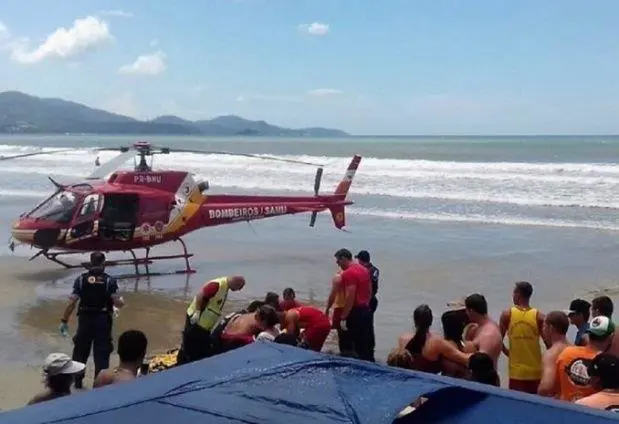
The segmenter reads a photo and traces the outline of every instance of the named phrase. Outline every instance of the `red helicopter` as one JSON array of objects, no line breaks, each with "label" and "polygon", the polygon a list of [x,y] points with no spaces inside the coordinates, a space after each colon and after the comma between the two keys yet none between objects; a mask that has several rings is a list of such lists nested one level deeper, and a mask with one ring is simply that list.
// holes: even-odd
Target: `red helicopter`
[{"label": "red helicopter", "polygon": [[[110,261],[107,265],[134,265],[136,275],[162,275],[150,272],[149,265],[158,260],[180,258],[185,259],[185,269],[174,273],[193,273],[189,260],[193,255],[188,252],[183,236],[200,228],[307,212],[311,212],[310,227],[314,226],[318,212],[329,210],[336,228],[341,229],[345,226],[345,206],[353,204],[346,197],[361,159],[358,154],[353,157],[344,176],[332,195],[318,195],[324,167],[319,166],[316,173],[313,196],[205,195],[209,187],[208,181],[195,181],[190,172],[169,170],[157,171],[152,169],[153,156],[157,154],[184,153],[233,155],[311,165],[311,163],[280,158],[238,153],[162,148],[156,147],[147,142],[138,142],[130,147],[121,147],[119,155],[102,165],[83,181],[76,184],[63,185],[48,177],[57,188],[56,192],[29,212],[21,215],[11,230],[13,239],[41,250],[29,259],[42,256],[67,268],[77,268],[85,265],[71,265],[57,258],[62,255],[99,251],[110,252],[116,251],[131,252],[132,259]],[[176,240],[181,243],[183,252],[176,255],[149,257],[151,247]],[[0,158],[6,160],[43,154],[52,154],[67,151],[38,152]],[[135,170],[129,171],[116,170],[133,156]],[[145,257],[137,258],[135,249],[146,249]],[[140,273],[139,265],[144,265],[146,273]],[[97,151],[107,151],[119,149],[97,149]]]}]

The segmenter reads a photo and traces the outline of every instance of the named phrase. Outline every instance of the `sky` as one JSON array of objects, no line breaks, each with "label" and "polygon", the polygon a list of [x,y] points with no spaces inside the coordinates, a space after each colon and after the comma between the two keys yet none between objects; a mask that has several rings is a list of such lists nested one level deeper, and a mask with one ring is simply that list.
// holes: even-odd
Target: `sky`
[{"label": "sky", "polygon": [[126,0],[122,1],[72,0],[1,0],[0,5],[0,91],[16,90],[37,96],[61,98],[143,119],[170,114],[193,120],[231,114],[288,127],[323,126],[363,135],[482,134],[619,134],[619,0],[587,2],[580,0],[265,0]]}]

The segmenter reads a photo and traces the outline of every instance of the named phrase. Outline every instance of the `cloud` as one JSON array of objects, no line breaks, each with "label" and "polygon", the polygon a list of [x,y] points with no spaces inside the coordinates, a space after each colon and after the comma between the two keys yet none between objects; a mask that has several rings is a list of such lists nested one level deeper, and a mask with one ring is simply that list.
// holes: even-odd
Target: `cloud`
[{"label": "cloud", "polygon": [[330,29],[328,24],[318,23],[320,22],[315,22],[310,24],[301,24],[298,28],[300,31],[309,33],[310,35],[319,36],[327,35]]},{"label": "cloud", "polygon": [[338,89],[324,88],[317,88],[319,89],[314,89],[309,91],[308,94],[311,96],[318,97],[322,97],[338,95],[343,94],[343,91]]},{"label": "cloud", "polygon": [[1,42],[10,38],[10,34],[7,26],[1,21],[0,22],[0,42]]},{"label": "cloud", "polygon": [[150,44],[150,46],[154,48],[155,47],[159,44],[159,40],[155,38],[156,39],[151,40],[149,44]]},{"label": "cloud", "polygon": [[1,30],[6,40],[2,44],[11,52],[10,56],[12,60],[22,64],[35,64],[51,58],[64,59],[78,56],[103,44],[113,39],[106,22],[96,17],[88,16],[88,17],[76,19],[70,28],[61,27],[46,37],[42,44],[30,51],[29,47],[30,41],[26,38],[19,39],[12,37],[5,26]]},{"label": "cloud", "polygon": [[113,10],[105,10],[97,12],[101,15],[106,16],[122,17],[125,18],[130,18],[134,17],[134,14],[120,9],[117,9]]},{"label": "cloud", "polygon": [[124,65],[119,68],[118,72],[127,75],[158,75],[164,72],[166,68],[166,55],[161,51],[156,51],[155,53],[140,55],[133,63]]},{"label": "cloud", "polygon": [[111,112],[127,116],[134,117],[139,116],[139,108],[136,101],[134,94],[130,92],[125,92],[119,95],[109,97],[104,103],[103,108]]}]

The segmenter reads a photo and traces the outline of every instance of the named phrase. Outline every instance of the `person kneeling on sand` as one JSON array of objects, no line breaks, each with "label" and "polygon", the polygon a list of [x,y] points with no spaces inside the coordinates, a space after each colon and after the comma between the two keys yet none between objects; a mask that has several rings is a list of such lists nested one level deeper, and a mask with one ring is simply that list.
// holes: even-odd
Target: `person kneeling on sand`
[{"label": "person kneeling on sand", "polygon": [[30,405],[70,395],[71,393],[71,387],[77,374],[85,370],[85,364],[74,361],[67,355],[62,353],[51,353],[45,360],[43,369],[45,380],[46,390],[34,396],[27,404]]},{"label": "person kneeling on sand", "polygon": [[144,333],[138,330],[130,330],[125,332],[119,337],[118,344],[118,353],[120,360],[119,366],[113,369],[107,369],[102,371],[94,381],[93,388],[129,381],[136,379],[143,362],[147,349],[147,339]]},{"label": "person kneeling on sand", "polygon": [[[315,351],[320,352],[331,330],[331,323],[327,315],[317,308],[310,306],[302,306],[302,307],[290,309],[283,314],[283,326],[288,334],[299,335],[300,345]],[[300,334],[301,329],[305,330]]]}]

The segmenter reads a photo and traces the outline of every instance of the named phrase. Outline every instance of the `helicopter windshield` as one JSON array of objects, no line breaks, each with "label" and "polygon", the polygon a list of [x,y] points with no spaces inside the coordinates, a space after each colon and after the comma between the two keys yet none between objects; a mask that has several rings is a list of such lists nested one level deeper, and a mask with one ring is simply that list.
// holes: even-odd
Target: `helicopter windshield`
[{"label": "helicopter windshield", "polygon": [[50,220],[58,222],[67,222],[71,221],[79,199],[77,194],[70,191],[62,191],[53,195],[42,203],[26,216],[30,218]]}]

